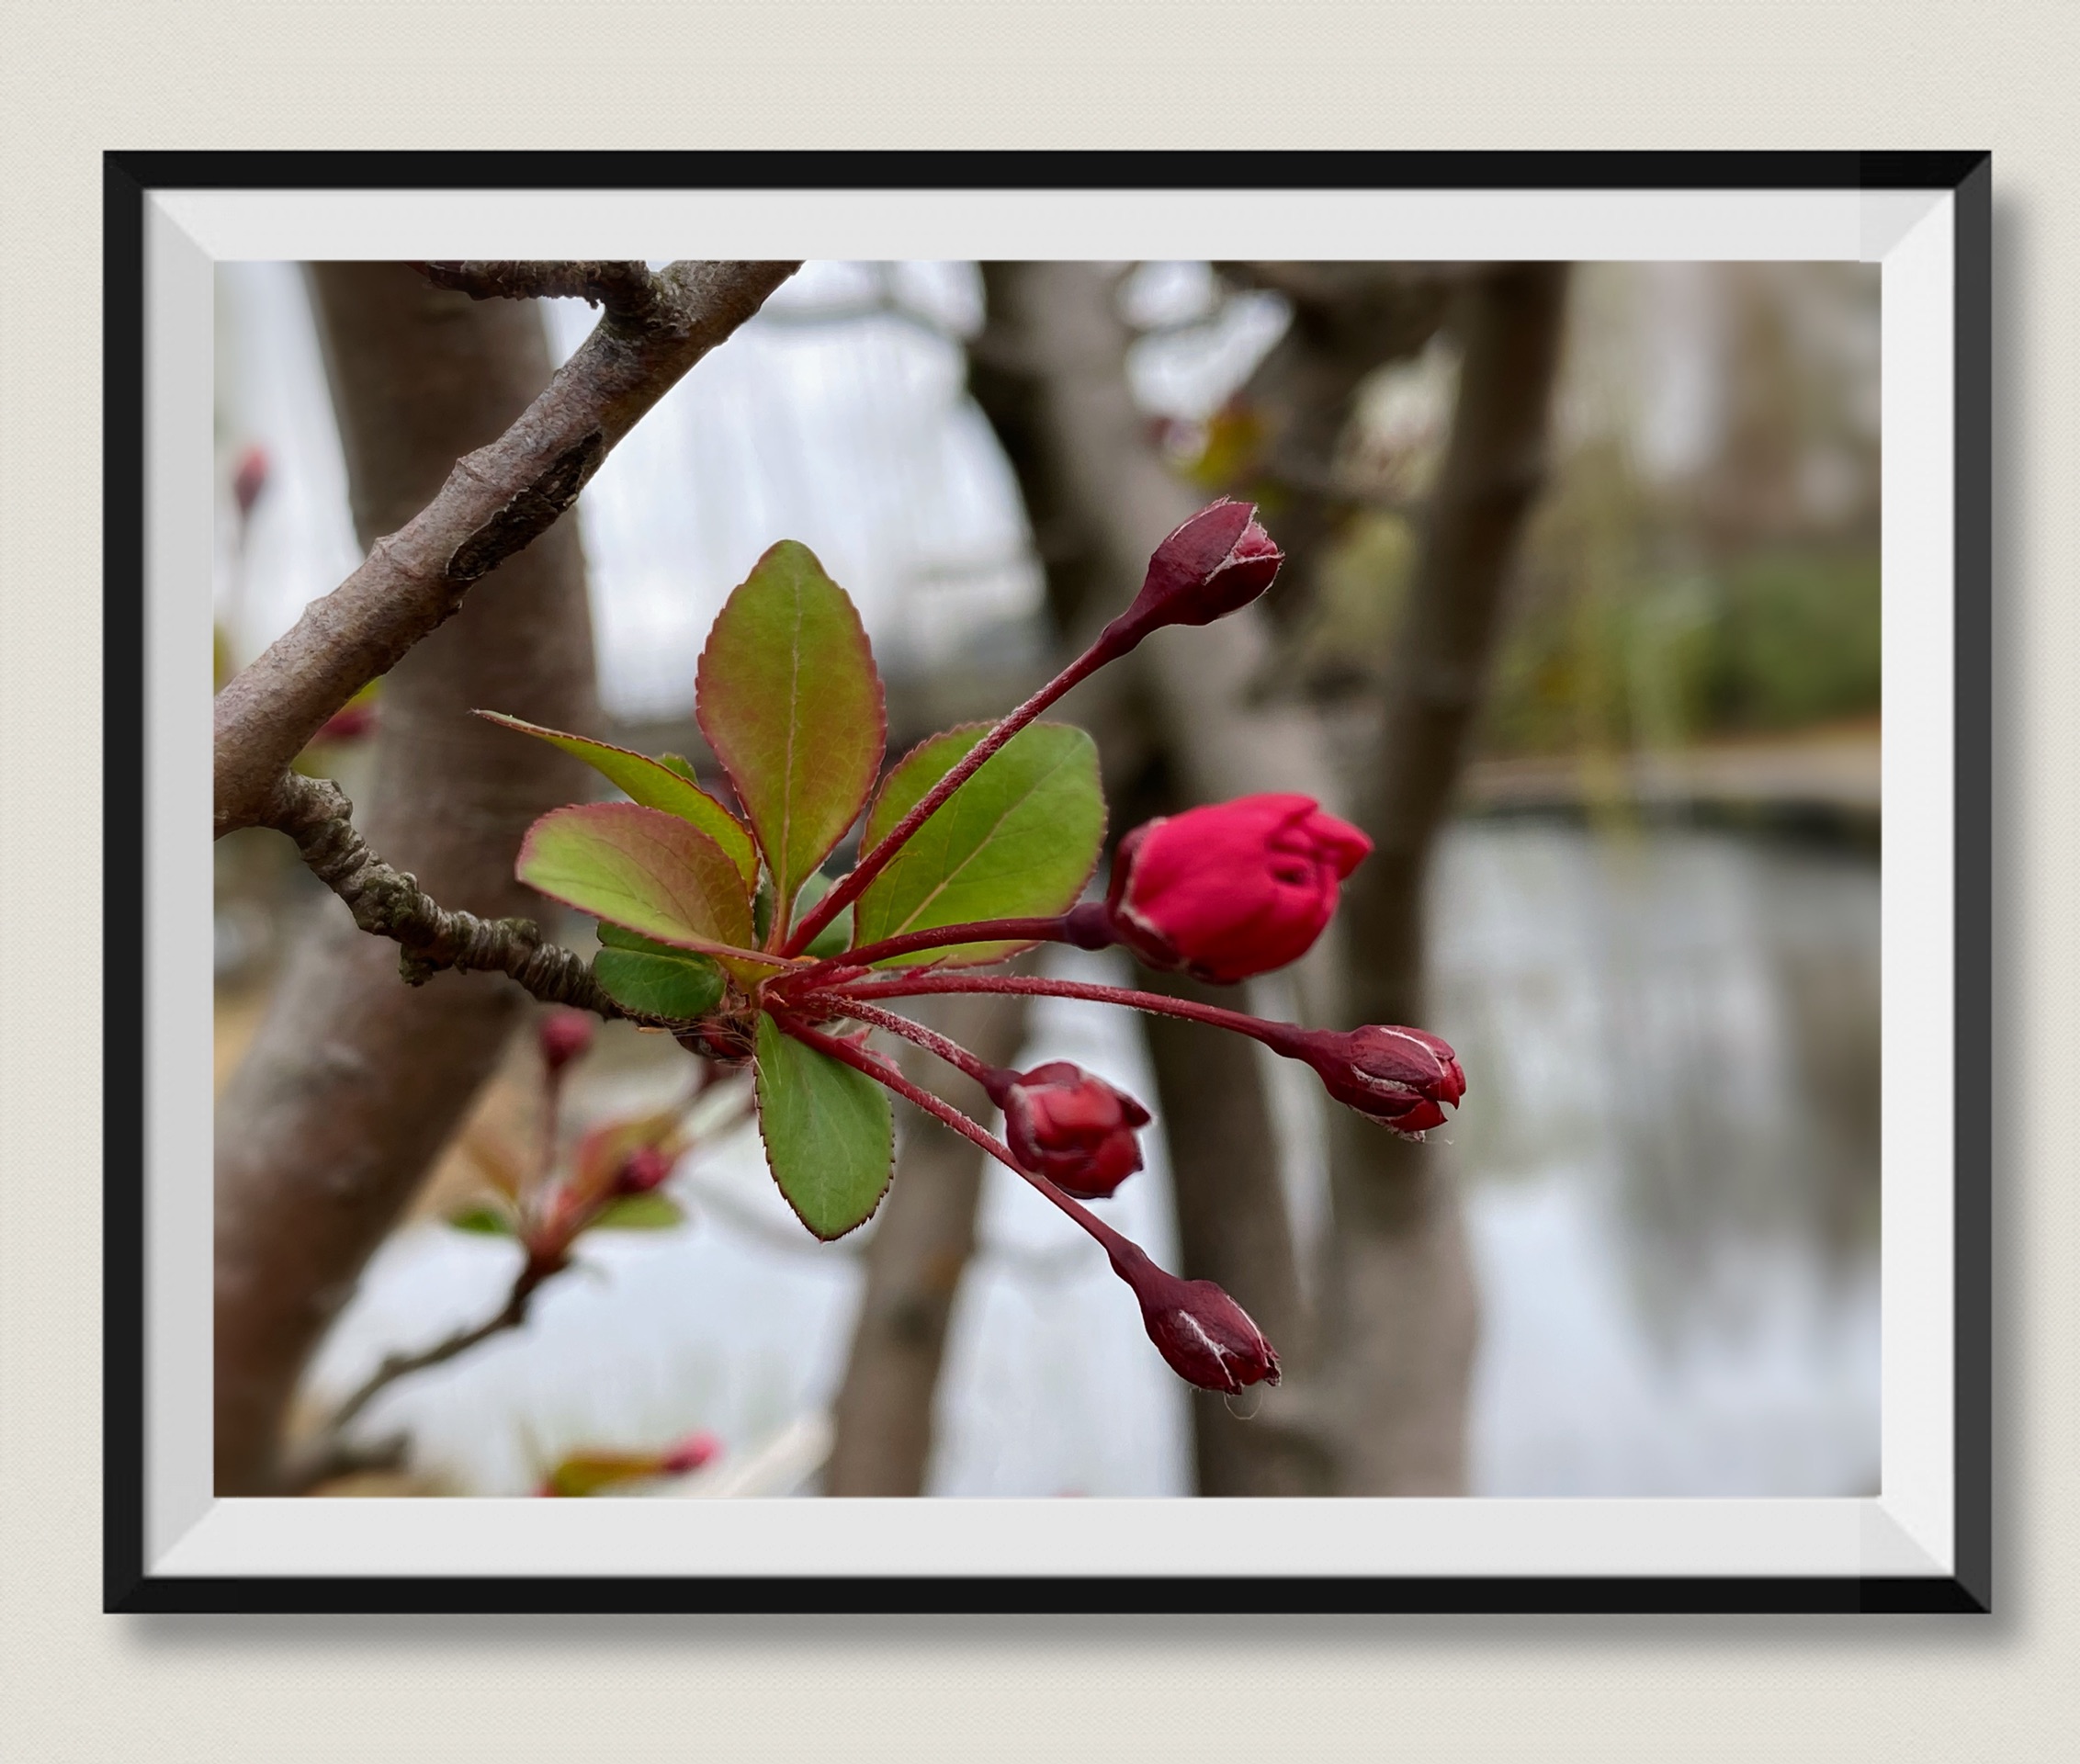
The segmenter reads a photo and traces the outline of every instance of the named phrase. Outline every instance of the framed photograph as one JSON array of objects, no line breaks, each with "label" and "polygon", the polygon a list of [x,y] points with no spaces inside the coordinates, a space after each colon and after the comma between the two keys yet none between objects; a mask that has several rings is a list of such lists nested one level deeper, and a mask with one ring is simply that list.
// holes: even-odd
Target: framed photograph
[{"label": "framed photograph", "polygon": [[1986,154],[114,153],[106,171],[106,1607],[112,1611],[1986,1611],[1990,1609],[1990,164]]}]

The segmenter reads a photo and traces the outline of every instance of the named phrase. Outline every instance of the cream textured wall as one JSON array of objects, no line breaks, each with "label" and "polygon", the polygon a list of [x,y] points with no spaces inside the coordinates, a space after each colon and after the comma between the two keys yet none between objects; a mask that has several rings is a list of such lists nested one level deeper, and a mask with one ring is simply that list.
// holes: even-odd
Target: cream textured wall
[{"label": "cream textured wall", "polygon": [[[2072,312],[2080,278],[2080,134],[2071,119],[2080,11],[2066,0],[1770,5],[1451,0],[1418,5],[899,4],[540,5],[0,4],[0,258],[13,272],[0,335],[1,918],[12,933],[0,1076],[0,1756],[42,1760],[511,1759],[542,1758],[1453,1758],[2015,1759],[2067,1756],[2076,1708],[2074,1343],[2079,1332],[2075,949],[2063,876],[2079,851],[2079,416]],[[56,938],[54,902],[94,925],[100,845],[90,797],[98,749],[98,155],[104,147],[726,146],[1989,147],[1995,153],[2001,1043],[1993,1112],[2000,1154],[1999,1617],[1990,1621],[704,1621],[113,1619],[98,1615],[97,940]]]}]

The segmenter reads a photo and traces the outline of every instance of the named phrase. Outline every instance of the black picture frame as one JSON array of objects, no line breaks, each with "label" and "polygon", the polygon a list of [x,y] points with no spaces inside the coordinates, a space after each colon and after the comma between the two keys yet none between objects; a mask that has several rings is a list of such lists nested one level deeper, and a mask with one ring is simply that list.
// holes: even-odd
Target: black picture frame
[{"label": "black picture frame", "polygon": [[1954,192],[1954,1095],[1976,1099],[1992,1091],[1991,162],[1984,153],[110,153],[104,157],[105,930],[104,1605],[107,1611],[1371,1612],[1989,1611],[1992,1608],[1992,1160],[1990,1126],[1983,1112],[1956,1111],[1952,1184],[1954,1573],[1930,1576],[1680,1577],[1069,1577],[165,1576],[148,1572],[146,1555],[146,1134],[141,1107],[148,1054],[134,963],[149,887],[137,790],[146,743],[146,203],[151,193],[213,189],[1257,189],[1939,191]]}]

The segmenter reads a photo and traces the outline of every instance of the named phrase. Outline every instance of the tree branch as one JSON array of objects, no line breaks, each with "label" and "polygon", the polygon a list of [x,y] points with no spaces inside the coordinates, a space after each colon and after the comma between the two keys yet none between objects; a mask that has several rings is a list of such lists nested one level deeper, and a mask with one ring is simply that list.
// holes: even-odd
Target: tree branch
[{"label": "tree branch", "polygon": [[612,317],[645,327],[669,310],[670,285],[640,262],[575,261],[466,260],[415,263],[412,266],[435,286],[468,294],[474,300],[495,299],[576,298],[604,308]]},{"label": "tree branch", "polygon": [[352,804],[336,783],[289,773],[279,783],[262,820],[294,840],[308,867],[347,905],[361,931],[390,938],[401,945],[400,968],[406,984],[420,985],[440,970],[503,972],[544,1003],[575,1007],[609,1018],[628,1016],[593,978],[589,963],[573,952],[546,942],[537,923],[523,918],[483,919],[468,911],[444,910],[419,888],[413,876],[398,871],[372,853],[352,824]]},{"label": "tree branch", "polygon": [[792,262],[677,263],[657,277],[642,272],[651,292],[643,296],[623,265],[565,266],[589,272],[614,271],[599,287],[603,300],[613,291],[606,318],[500,439],[458,461],[435,498],[401,529],[377,540],[363,564],[221,691],[215,703],[215,834],[260,822],[290,761],[361,686],[390,671],[417,642],[458,610],[469,586],[547,530],[573,502],[614,446],[702,356],[735,331],[797,266]]}]

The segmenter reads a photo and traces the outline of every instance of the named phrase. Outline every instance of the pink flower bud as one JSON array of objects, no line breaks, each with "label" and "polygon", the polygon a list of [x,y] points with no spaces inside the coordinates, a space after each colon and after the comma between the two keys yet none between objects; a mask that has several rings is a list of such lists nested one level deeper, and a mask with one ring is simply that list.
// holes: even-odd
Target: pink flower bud
[{"label": "pink flower bud", "polygon": [[1252,505],[1223,498],[1207,506],[1170,534],[1153,552],[1143,585],[1135,601],[1112,628],[1127,648],[1150,631],[1167,625],[1204,625],[1238,609],[1261,594],[1271,585],[1284,557],[1256,520]]},{"label": "pink flower bud", "polygon": [[711,1434],[704,1431],[692,1434],[667,1451],[660,1461],[663,1474],[684,1474],[700,1468],[720,1454],[720,1442]]},{"label": "pink flower bud", "polygon": [[377,710],[373,702],[349,703],[322,725],[312,738],[312,743],[345,744],[359,741],[374,731],[377,721]]},{"label": "pink flower bud", "polygon": [[1464,1071],[1451,1046],[1419,1028],[1369,1025],[1351,1032],[1297,1032],[1281,1044],[1281,1050],[1312,1064],[1333,1098],[1398,1133],[1413,1137],[1445,1122],[1443,1105],[1457,1106],[1466,1090]]},{"label": "pink flower bud", "polygon": [[616,1174],[615,1188],[617,1193],[627,1195],[645,1193],[655,1190],[668,1179],[675,1166],[675,1159],[658,1147],[641,1146],[631,1151],[623,1161]]},{"label": "pink flower bud", "polygon": [[1217,1283],[1204,1280],[1184,1281],[1159,1268],[1133,1245],[1124,1243],[1111,1253],[1113,1268],[1133,1289],[1141,1306],[1146,1330],[1164,1359],[1180,1376],[1199,1388],[1232,1394],[1260,1381],[1277,1385],[1281,1377],[1278,1356],[1251,1318]]},{"label": "pink flower bud", "polygon": [[560,1075],[563,1069],[588,1050],[593,1038],[593,1020],[586,1013],[574,1010],[558,1008],[551,1011],[540,1021],[537,1031],[539,1052],[551,1079]]},{"label": "pink flower bud", "polygon": [[1136,1129],[1147,1124],[1151,1116],[1136,1100],[1068,1062],[1049,1062],[1023,1074],[1000,1073],[1002,1083],[991,1087],[992,1099],[1005,1111],[1007,1142],[1023,1168],[1044,1176],[1074,1198],[1088,1200],[1108,1198],[1127,1177],[1143,1167]]},{"label": "pink flower bud", "polygon": [[266,450],[256,443],[244,449],[235,466],[232,491],[242,520],[248,517],[266,488],[270,473],[270,462]]},{"label": "pink flower bud", "polygon": [[1124,838],[1116,854],[1107,904],[1115,935],[1154,967],[1185,968],[1204,979],[1230,983],[1278,968],[1303,956],[1331,920],[1341,883],[1373,848],[1362,831],[1321,810],[1312,797],[1266,793],[1147,822]]}]

